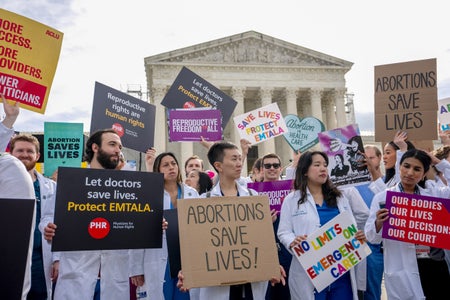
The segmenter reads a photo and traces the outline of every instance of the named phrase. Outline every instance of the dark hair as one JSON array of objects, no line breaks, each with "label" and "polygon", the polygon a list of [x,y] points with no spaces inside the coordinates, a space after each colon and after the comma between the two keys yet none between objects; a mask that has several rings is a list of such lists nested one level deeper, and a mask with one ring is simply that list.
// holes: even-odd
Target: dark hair
[{"label": "dark hair", "polygon": [[[307,198],[307,187],[308,179],[306,175],[310,166],[312,165],[314,155],[321,155],[325,160],[328,166],[329,160],[327,154],[321,151],[307,151],[300,156],[296,171],[296,175],[294,181],[294,189],[301,191],[301,196],[298,202],[298,206],[299,205],[305,202]],[[337,197],[341,196],[342,194],[336,187],[328,177],[326,182],[322,186],[322,191],[324,199],[328,207],[337,207]]]},{"label": "dark hair", "polygon": [[335,157],[339,157],[342,164],[344,163],[344,159],[342,154],[338,153],[333,156]]},{"label": "dark hair", "polygon": [[273,153],[269,153],[267,154],[262,157],[261,164],[262,165],[264,164],[264,160],[268,158],[273,158],[278,159],[278,161],[281,165],[281,160],[279,156],[277,154]]},{"label": "dark hair", "polygon": [[[384,182],[387,183],[391,178],[395,176],[395,166],[393,167],[385,170],[385,174],[386,173]],[[415,149],[415,147],[410,141],[406,141],[407,146],[407,150]],[[399,150],[399,147],[392,141],[391,140],[388,144],[396,150]]]},{"label": "dark hair", "polygon": [[358,145],[358,151],[363,152],[364,152],[364,149],[362,139],[360,135],[355,135],[357,136],[354,136],[348,140],[347,144],[351,146],[352,142],[356,142]]},{"label": "dark hair", "polygon": [[216,162],[223,162],[224,155],[224,151],[227,149],[238,149],[238,147],[234,144],[230,142],[225,141],[221,141],[213,144],[210,148],[207,154],[207,155],[209,162],[213,167],[217,173],[219,173],[214,164]]},{"label": "dark hair", "polygon": [[401,165],[405,159],[408,158],[414,158],[418,160],[422,163],[424,169],[424,173],[428,172],[429,169],[431,165],[431,161],[432,161],[430,157],[425,151],[417,149],[410,149],[404,153],[400,161]]},{"label": "dark hair", "polygon": [[442,146],[436,149],[432,152],[435,157],[441,160],[445,159],[449,156],[450,152],[450,146],[446,145],[444,146]]},{"label": "dark hair", "polygon": [[207,173],[196,170],[192,170],[198,172],[199,178],[198,184],[199,186],[199,190],[198,188],[199,195],[209,191],[212,188],[213,184],[212,180],[211,179]]},{"label": "dark hair", "polygon": [[182,182],[182,178],[180,170],[178,161],[175,156],[172,152],[164,152],[160,154],[155,158],[155,159],[153,167],[153,172],[158,173],[160,173],[160,168],[162,159],[167,156],[171,156],[175,161],[178,167],[177,182],[177,183],[181,183]]},{"label": "dark hair", "polygon": [[116,131],[113,129],[103,129],[95,131],[93,134],[91,134],[86,143],[84,159],[86,161],[89,163],[93,160],[94,152],[92,148],[93,144],[97,144],[101,149],[102,142],[102,138],[103,134],[108,133],[113,133],[117,135],[118,135]]}]

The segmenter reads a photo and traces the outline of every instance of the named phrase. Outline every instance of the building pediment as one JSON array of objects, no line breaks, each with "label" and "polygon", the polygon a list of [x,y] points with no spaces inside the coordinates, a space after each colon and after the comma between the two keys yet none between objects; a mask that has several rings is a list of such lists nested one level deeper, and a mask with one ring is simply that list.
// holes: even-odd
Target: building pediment
[{"label": "building pediment", "polygon": [[196,64],[200,63],[226,65],[238,64],[259,65],[284,65],[306,67],[337,67],[350,68],[353,63],[331,56],[306,48],[269,36],[253,31],[249,31],[243,33],[195,45],[168,52],[145,58],[146,64],[176,63],[191,64]]}]

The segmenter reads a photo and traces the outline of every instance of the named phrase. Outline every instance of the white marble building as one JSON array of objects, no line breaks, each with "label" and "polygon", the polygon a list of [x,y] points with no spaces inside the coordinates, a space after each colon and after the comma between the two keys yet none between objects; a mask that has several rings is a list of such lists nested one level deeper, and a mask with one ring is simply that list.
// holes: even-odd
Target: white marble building
[{"label": "white marble building", "polygon": [[[300,117],[313,116],[323,121],[327,130],[354,123],[353,94],[347,94],[345,75],[351,68],[353,63],[269,36],[253,31],[238,34],[145,58],[145,68],[150,102],[156,106],[155,146],[158,152],[173,151],[179,160],[180,165],[184,165],[185,159],[195,153],[206,160],[206,150],[198,143],[168,143],[165,107],[160,104],[164,96],[183,66],[185,66],[229,95],[238,102],[233,115],[238,115],[276,101],[283,114],[295,114]],[[278,153],[286,166],[291,156],[291,149],[283,136],[252,146],[247,162],[249,169],[256,158],[270,152]],[[233,142],[239,145],[239,137],[231,118],[224,132],[225,139]]]}]

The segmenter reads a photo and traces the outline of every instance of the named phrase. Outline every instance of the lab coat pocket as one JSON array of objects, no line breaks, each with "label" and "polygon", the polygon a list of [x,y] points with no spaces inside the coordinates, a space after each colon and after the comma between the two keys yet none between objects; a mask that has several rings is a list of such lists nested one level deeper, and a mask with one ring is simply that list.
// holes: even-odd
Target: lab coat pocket
[{"label": "lab coat pocket", "polygon": [[[412,281],[417,282],[413,279],[414,275],[418,277],[418,274],[412,274],[403,270],[395,272],[389,273],[385,273],[385,280],[386,288],[389,292],[388,295],[390,300],[391,299],[407,300],[412,299],[419,299],[415,292],[417,289],[412,286]],[[419,279],[420,283],[420,277]]]}]

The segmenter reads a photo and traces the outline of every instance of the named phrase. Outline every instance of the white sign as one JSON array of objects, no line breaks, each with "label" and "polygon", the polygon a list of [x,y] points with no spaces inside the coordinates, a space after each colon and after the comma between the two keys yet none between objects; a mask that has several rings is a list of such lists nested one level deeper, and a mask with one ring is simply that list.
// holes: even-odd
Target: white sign
[{"label": "white sign", "polygon": [[308,235],[308,239],[293,247],[292,248],[294,255],[300,262],[318,292],[322,291],[326,287],[339,278],[369,255],[371,251],[367,244],[360,241],[355,238],[357,227],[353,221],[349,212],[344,211],[324,225],[312,234]]},{"label": "white sign", "polygon": [[234,121],[241,138],[246,139],[252,144],[256,144],[278,136],[284,135],[288,130],[284,119],[276,102],[270,104],[265,106],[238,116],[234,117]]}]

